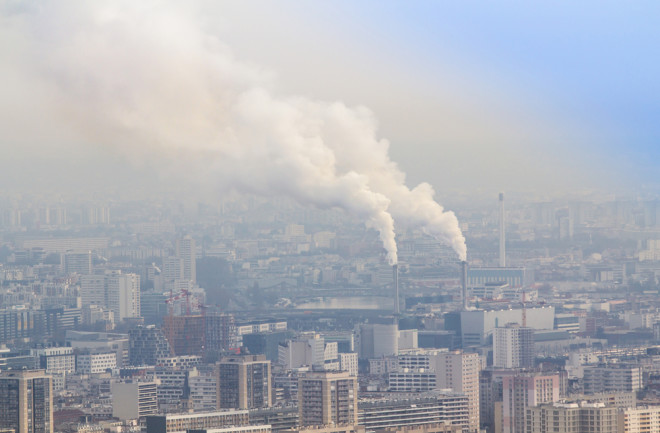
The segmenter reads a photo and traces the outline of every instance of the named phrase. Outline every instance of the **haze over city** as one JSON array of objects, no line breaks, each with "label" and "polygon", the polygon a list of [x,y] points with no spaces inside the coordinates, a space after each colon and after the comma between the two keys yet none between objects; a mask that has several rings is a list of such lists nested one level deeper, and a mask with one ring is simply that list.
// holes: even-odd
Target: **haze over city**
[{"label": "haze over city", "polygon": [[462,2],[332,1],[30,1],[0,1],[0,433],[660,433],[660,190],[658,180],[659,6],[653,2]]}]

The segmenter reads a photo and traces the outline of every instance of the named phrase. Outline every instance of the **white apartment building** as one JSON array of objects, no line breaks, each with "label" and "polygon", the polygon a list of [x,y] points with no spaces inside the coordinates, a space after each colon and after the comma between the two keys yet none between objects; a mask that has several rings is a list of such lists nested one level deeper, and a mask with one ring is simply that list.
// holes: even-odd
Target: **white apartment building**
[{"label": "white apartment building", "polygon": [[117,369],[117,352],[108,351],[106,352],[88,353],[78,354],[76,357],[76,372],[79,374],[97,374],[106,372],[108,370]]},{"label": "white apartment building", "polygon": [[516,324],[508,324],[507,326],[495,328],[493,335],[493,366],[499,368],[530,368],[534,366],[534,336],[532,328],[522,327]]}]

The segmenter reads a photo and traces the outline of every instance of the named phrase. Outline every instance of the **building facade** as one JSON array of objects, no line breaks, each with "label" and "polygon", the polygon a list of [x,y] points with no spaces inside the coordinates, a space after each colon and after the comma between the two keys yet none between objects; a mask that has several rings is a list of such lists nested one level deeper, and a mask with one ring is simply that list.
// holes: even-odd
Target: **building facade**
[{"label": "building facade", "polygon": [[216,364],[217,374],[217,397],[218,409],[248,409],[272,406],[273,400],[271,378],[271,365],[264,355],[243,355],[224,358]]},{"label": "building facade", "polygon": [[10,429],[17,433],[53,433],[53,413],[52,382],[50,377],[42,370],[31,370],[13,371],[0,372],[0,427]]},{"label": "building facade", "polygon": [[357,378],[346,372],[336,372],[320,371],[318,372],[310,372],[299,378],[298,391],[299,417],[299,423],[301,427],[336,425],[357,425],[358,417],[357,392],[358,394]]},{"label": "building facade", "polygon": [[500,368],[530,368],[534,366],[534,334],[532,328],[522,327],[516,324],[508,324],[507,326],[495,328],[493,335],[493,366]]}]

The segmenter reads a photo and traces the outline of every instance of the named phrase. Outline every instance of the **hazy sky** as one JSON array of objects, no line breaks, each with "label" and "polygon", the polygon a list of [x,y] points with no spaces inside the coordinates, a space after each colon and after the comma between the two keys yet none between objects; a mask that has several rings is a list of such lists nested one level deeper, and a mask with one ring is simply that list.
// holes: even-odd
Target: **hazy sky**
[{"label": "hazy sky", "polygon": [[[391,157],[407,175],[411,187],[424,180],[432,184],[441,199],[461,189],[489,193],[540,188],[546,191],[563,191],[570,186],[618,188],[657,183],[660,88],[658,2],[594,2],[348,1],[244,1],[199,3],[185,10],[167,3],[145,2],[140,15],[143,27],[150,29],[149,11],[167,18],[154,25],[176,46],[179,30],[197,29],[201,35],[217,42],[242,66],[231,73],[241,74],[243,68],[276,97],[302,96],[314,101],[342,102],[349,107],[367,106],[378,121],[377,137],[389,140]],[[94,81],[58,66],[74,58],[69,67],[91,57],[111,74],[142,74],[151,53],[127,59],[119,53],[77,51],[84,47],[112,48],[112,40],[96,41],[86,22],[105,12],[80,3],[2,2],[0,29],[0,161],[0,190],[11,190],[17,183],[81,185],[81,179],[102,178],[113,183],[117,173],[126,182],[145,176],[163,179],[162,161],[150,142],[141,149],[140,139],[116,150],[107,136],[113,125],[103,116],[103,104],[95,100],[91,109],[103,123],[101,128],[90,127],[81,113],[61,115],[62,89],[95,94]],[[124,32],[120,29],[104,35],[118,35],[117,51],[124,46],[141,47],[141,31]],[[89,43],[66,37],[67,30],[60,21],[82,30]],[[65,111],[88,102],[88,97],[64,101]],[[132,2],[98,2],[118,11]],[[154,57],[154,68],[178,63],[174,57],[164,64]],[[178,74],[163,71],[174,88]],[[75,122],[84,122],[85,135],[77,132]],[[185,66],[185,50],[171,50],[181,56]],[[94,140],[94,133],[103,133],[107,137]],[[191,35],[183,34],[179,40],[188,41]],[[112,64],[117,57],[126,63]],[[103,17],[106,26],[113,18]]]}]

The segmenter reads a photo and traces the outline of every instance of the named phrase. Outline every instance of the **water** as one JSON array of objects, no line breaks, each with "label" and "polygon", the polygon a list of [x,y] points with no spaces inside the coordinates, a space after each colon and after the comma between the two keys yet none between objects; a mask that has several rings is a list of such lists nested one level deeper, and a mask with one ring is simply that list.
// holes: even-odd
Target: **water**
[{"label": "water", "polygon": [[311,310],[316,309],[352,309],[375,310],[393,310],[394,304],[393,298],[377,296],[355,296],[351,297],[327,297],[312,301],[296,305],[295,309],[307,309]]}]

